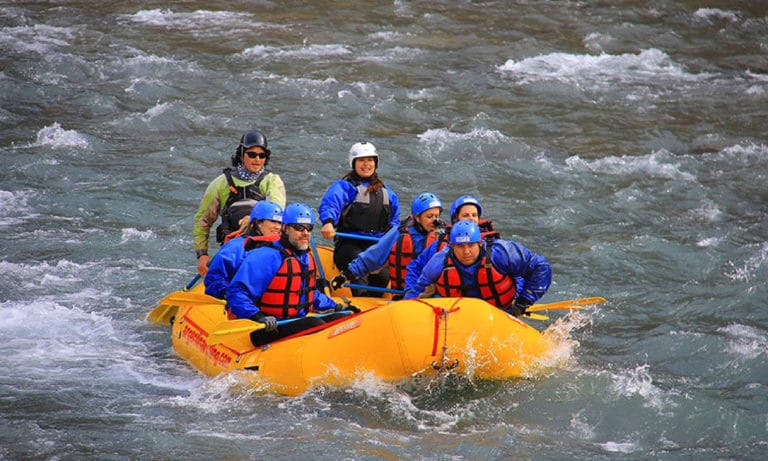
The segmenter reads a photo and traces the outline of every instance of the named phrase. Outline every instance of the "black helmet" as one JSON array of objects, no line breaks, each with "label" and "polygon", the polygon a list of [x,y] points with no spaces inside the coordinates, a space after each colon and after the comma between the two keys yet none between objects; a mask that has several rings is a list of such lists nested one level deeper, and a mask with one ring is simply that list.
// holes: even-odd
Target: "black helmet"
[{"label": "black helmet", "polygon": [[272,154],[268,147],[267,137],[260,131],[254,130],[242,135],[240,142],[235,154],[232,158],[232,165],[236,166],[242,163],[242,157],[245,150],[254,147],[262,147],[267,154]]}]

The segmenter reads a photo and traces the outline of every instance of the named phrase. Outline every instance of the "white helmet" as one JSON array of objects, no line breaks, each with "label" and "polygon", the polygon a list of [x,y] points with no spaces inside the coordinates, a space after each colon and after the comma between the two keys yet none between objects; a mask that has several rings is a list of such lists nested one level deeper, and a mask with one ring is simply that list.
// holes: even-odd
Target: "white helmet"
[{"label": "white helmet", "polygon": [[354,160],[358,158],[369,157],[373,157],[378,167],[378,155],[377,151],[375,147],[372,143],[365,141],[357,142],[351,146],[348,157],[350,168],[354,170]]}]

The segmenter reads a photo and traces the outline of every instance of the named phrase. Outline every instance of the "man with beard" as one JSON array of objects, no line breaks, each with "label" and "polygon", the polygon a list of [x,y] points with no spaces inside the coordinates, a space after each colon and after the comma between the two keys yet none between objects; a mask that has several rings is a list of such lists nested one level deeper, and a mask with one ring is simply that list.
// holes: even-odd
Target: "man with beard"
[{"label": "man with beard", "polygon": [[[340,318],[345,314],[332,312],[347,310],[360,312],[355,306],[339,304],[316,288],[317,264],[310,251],[310,240],[315,221],[312,209],[305,204],[295,203],[287,206],[284,211],[280,239],[274,243],[266,242],[250,250],[226,290],[228,309],[238,318],[250,319],[265,325],[264,329],[254,331],[251,335],[252,344],[258,346]],[[330,314],[322,317],[308,315],[317,312]],[[283,324],[278,327],[278,320],[295,319]]]}]

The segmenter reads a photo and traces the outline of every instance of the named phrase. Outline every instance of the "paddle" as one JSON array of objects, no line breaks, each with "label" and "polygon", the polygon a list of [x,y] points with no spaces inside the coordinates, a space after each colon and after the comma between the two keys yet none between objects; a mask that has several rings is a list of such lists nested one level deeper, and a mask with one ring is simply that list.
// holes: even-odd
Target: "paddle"
[{"label": "paddle", "polygon": [[[215,345],[220,343],[227,342],[237,337],[257,331],[265,328],[265,324],[246,319],[236,319],[219,322],[209,334],[206,343],[209,345]],[[332,311],[331,312],[313,313],[308,314],[308,317],[322,317],[333,314],[352,314],[352,311]],[[284,319],[276,321],[278,326],[283,325],[300,319],[304,317],[293,317],[295,318]]]},{"label": "paddle", "polygon": [[313,236],[310,236],[310,245],[315,259],[315,263],[318,269],[320,276],[320,281],[322,288],[324,294],[329,297],[331,296],[330,285],[327,279],[326,279],[324,271],[319,255]]},{"label": "paddle", "polygon": [[583,306],[588,305],[602,303],[608,301],[604,298],[600,297],[593,297],[589,298],[585,298],[566,300],[556,302],[547,304],[535,304],[527,308],[527,312],[537,312],[545,310],[574,310],[583,309]]},{"label": "paddle", "polygon": [[182,291],[188,291],[200,280],[201,276],[200,274],[196,274],[184,288]]},{"label": "paddle", "polygon": [[173,317],[175,317],[177,312],[180,307],[192,304],[225,304],[224,300],[218,299],[202,293],[192,293],[184,291],[177,291],[171,293],[162,299],[158,304],[147,316],[147,320],[154,323],[163,324],[170,324]]},{"label": "paddle", "polygon": [[540,314],[526,312],[522,317],[527,319],[534,320],[546,321],[551,319],[548,316]]},{"label": "paddle", "polygon": [[337,232],[336,231],[335,236],[343,238],[363,240],[377,242],[380,240],[378,237],[374,237],[370,236],[355,234],[341,232]]},{"label": "paddle", "polygon": [[359,284],[351,283],[345,283],[344,286],[353,289],[358,289],[372,291],[387,293],[399,294],[402,295],[405,291],[388,288]]}]

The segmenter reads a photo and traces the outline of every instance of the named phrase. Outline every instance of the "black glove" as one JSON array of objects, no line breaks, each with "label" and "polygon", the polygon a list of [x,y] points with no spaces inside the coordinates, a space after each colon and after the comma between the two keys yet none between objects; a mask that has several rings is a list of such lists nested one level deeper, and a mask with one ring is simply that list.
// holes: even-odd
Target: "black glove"
[{"label": "black glove", "polygon": [[534,303],[526,298],[518,297],[515,301],[514,305],[507,309],[507,313],[508,312],[516,317],[518,317],[526,314],[526,309]]},{"label": "black glove", "polygon": [[330,288],[330,283],[326,280],[323,278],[318,278],[320,277],[316,278],[316,289],[321,292],[325,293],[327,288],[331,289]]},{"label": "black glove", "polygon": [[272,316],[266,316],[262,314],[257,314],[253,316],[252,315],[251,319],[256,322],[265,324],[265,331],[273,331],[277,330],[277,321],[276,317]]},{"label": "black glove", "polygon": [[335,308],[336,313],[337,312],[342,311],[350,311],[354,313],[358,313],[362,311],[357,307],[351,304],[342,304],[338,303]]},{"label": "black glove", "polygon": [[445,234],[446,232],[446,223],[440,219],[436,219],[434,222],[435,227],[435,231],[439,234]]},{"label": "black glove", "polygon": [[338,276],[334,277],[331,281],[331,287],[336,290],[342,287],[344,283],[354,277],[348,270],[344,270]]}]

